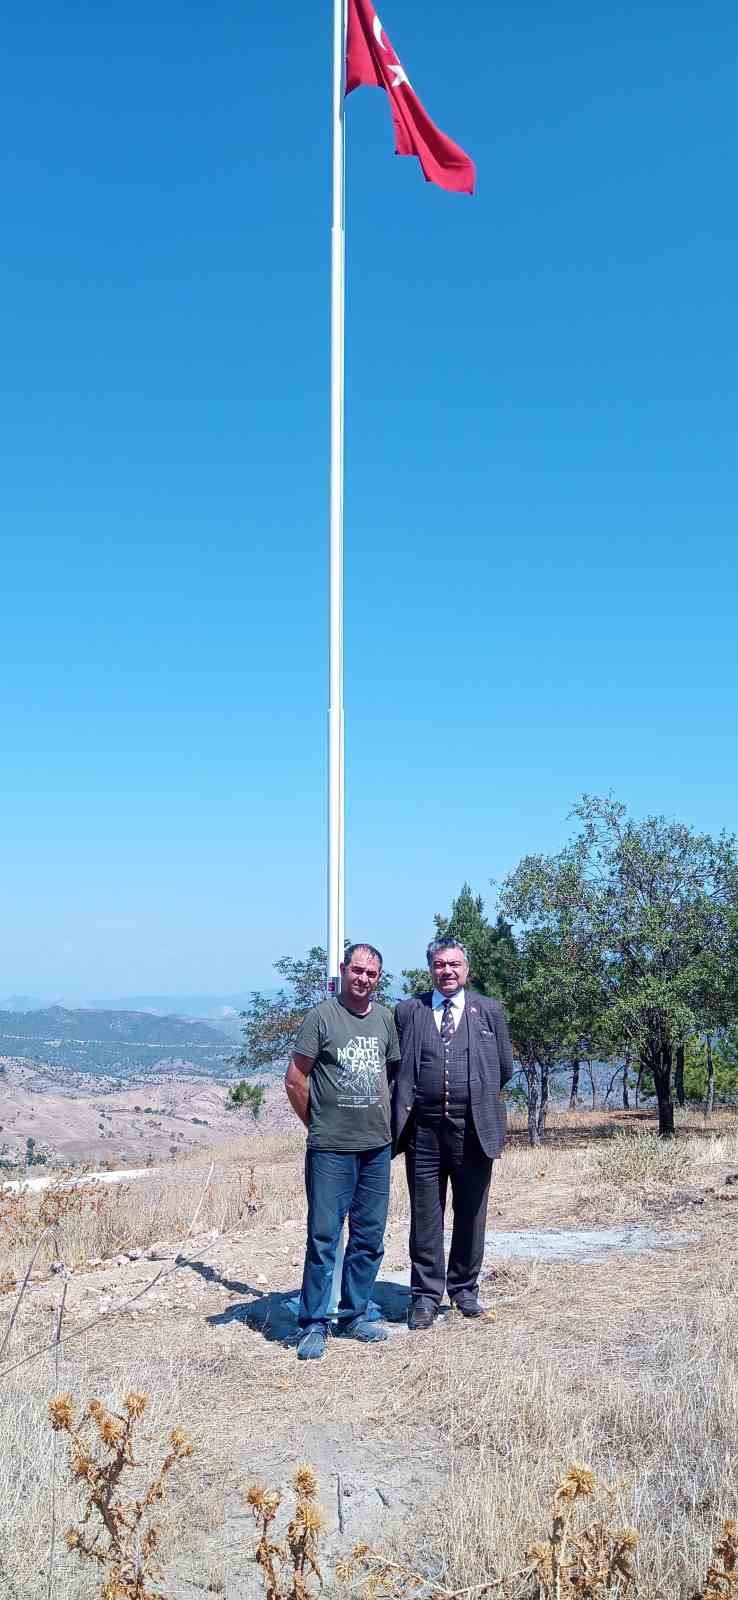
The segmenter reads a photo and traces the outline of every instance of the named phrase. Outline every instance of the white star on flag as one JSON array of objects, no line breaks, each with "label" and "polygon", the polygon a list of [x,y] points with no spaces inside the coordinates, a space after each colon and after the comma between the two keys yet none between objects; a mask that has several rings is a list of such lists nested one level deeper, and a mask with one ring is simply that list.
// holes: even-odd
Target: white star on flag
[{"label": "white star on flag", "polygon": [[394,73],[392,87],[396,88],[406,83],[411,87],[409,78],[400,62],[388,63],[390,73]]}]

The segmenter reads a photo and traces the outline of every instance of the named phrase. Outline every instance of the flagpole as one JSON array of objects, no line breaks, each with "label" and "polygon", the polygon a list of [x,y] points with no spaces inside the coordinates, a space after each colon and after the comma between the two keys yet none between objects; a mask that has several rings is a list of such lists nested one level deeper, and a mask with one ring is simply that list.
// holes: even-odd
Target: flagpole
[{"label": "flagpole", "polygon": [[345,922],[344,757],[343,658],[343,567],[345,255],[345,200],[344,84],[346,25],[345,0],[334,0],[333,39],[332,192],[331,269],[331,394],[329,592],[328,809],[327,992],[338,993],[340,964],[343,958]]},{"label": "flagpole", "polygon": [[[334,0],[333,30],[332,203],[331,260],[331,385],[329,601],[328,809],[327,995],[339,993],[345,929],[345,834],[343,663],[343,564],[345,309],[345,178],[344,85],[346,37],[346,0]],[[335,1313],[340,1303],[345,1239],[345,1227],[338,1244],[331,1290],[330,1310]]]}]

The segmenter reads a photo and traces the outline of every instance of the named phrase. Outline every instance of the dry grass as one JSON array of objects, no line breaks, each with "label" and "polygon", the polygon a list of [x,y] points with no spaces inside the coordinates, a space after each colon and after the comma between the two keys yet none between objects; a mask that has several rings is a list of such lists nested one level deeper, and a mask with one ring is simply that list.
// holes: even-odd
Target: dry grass
[{"label": "dry grass", "polygon": [[[571,1459],[587,1460],[600,1480],[613,1486],[614,1513],[621,1524],[639,1527],[648,1553],[637,1564],[638,1594],[653,1600],[692,1595],[707,1567],[716,1530],[738,1504],[738,1324],[735,1301],[735,1261],[726,1259],[721,1269],[707,1273],[698,1297],[660,1319],[652,1301],[638,1308],[632,1321],[621,1313],[608,1337],[606,1304],[599,1325],[584,1299],[572,1309],[567,1340],[549,1301],[527,1329],[527,1306],[491,1335],[482,1355],[479,1342],[436,1341],[432,1366],[409,1373],[397,1402],[402,1410],[434,1416],[453,1447],[449,1490],[423,1531],[427,1564],[444,1587],[453,1590],[520,1570],[520,1552],[535,1542],[546,1522],[548,1485],[559,1478]],[[547,1274],[541,1274],[538,1292],[545,1295]]]},{"label": "dry grass", "polygon": [[[261,1442],[284,1438],[284,1460],[306,1417],[329,1430],[350,1416],[357,1436],[355,1472],[360,1472],[361,1439],[382,1434],[398,1453],[435,1452],[449,1467],[442,1502],[409,1516],[387,1553],[453,1592],[521,1570],[521,1557],[548,1525],[548,1492],[572,1461],[584,1461],[612,1491],[612,1526],[637,1526],[643,1539],[635,1563],[638,1600],[685,1600],[731,1594],[730,1588],[703,1585],[723,1524],[738,1508],[738,1317],[736,1313],[736,1259],[727,1207],[713,1206],[713,1221],[700,1212],[705,1242],[682,1256],[623,1260],[591,1269],[564,1264],[516,1263],[511,1294],[501,1296],[496,1323],[473,1327],[456,1322],[415,1340],[393,1340],[372,1355],[342,1340],[307,1381],[292,1353],[249,1336],[217,1361],[205,1340],[203,1309],[192,1301],[188,1324],[158,1315],[150,1333],[132,1323],[114,1324],[62,1352],[61,1384],[55,1383],[52,1355],[5,1383],[0,1406],[0,1600],[39,1600],[44,1594],[52,1442],[46,1420],[46,1402],[58,1388],[99,1395],[108,1410],[122,1412],[126,1391],[144,1389],[153,1397],[148,1433],[158,1440],[181,1420],[195,1438],[196,1462],[182,1465],[182,1487],[162,1526],[162,1563],[177,1549],[180,1573],[204,1546],[203,1517],[223,1518],[229,1453],[238,1432],[258,1452]],[[738,1164],[735,1117],[707,1135],[686,1127],[674,1145],[686,1158],[671,1177],[648,1133],[586,1148],[510,1146],[496,1174],[493,1194],[508,1205],[509,1226],[547,1220],[546,1203],[576,1207],[585,1191],[607,1210],[623,1195],[636,1215],[645,1195],[704,1185],[721,1166]],[[275,1224],[304,1216],[301,1134],[240,1142],[219,1167],[197,1231],[236,1224],[269,1242]],[[62,1219],[76,1250],[100,1257],[137,1244],[182,1237],[202,1190],[206,1163],[195,1160],[111,1194],[115,1215],[104,1220]],[[55,1600],[80,1600],[94,1591],[61,1550],[56,1559]],[[406,1219],[407,1201],[402,1163],[394,1165],[392,1216]],[[77,1490],[61,1485],[60,1529],[80,1514]],[[231,1600],[248,1592],[225,1574],[222,1581]],[[34,1345],[52,1336],[51,1320],[34,1328]],[[243,1210],[247,1186],[257,1188],[257,1210]],[[198,1476],[209,1457],[214,1480],[207,1491]]]},{"label": "dry grass", "polygon": [[670,1184],[683,1177],[692,1165],[690,1152],[685,1142],[661,1139],[652,1132],[641,1133],[617,1132],[611,1140],[601,1145],[592,1156],[592,1169],[605,1183],[615,1185],[646,1182]]},{"label": "dry grass", "polygon": [[[56,1380],[50,1358],[18,1376],[20,1381],[4,1380],[0,1410],[0,1596],[5,1600],[37,1600],[46,1595],[51,1539],[52,1482],[56,1465],[56,1548],[53,1570],[53,1600],[81,1600],[99,1592],[99,1574],[77,1570],[77,1561],[68,1555],[62,1538],[65,1530],[80,1526],[88,1493],[83,1479],[73,1478],[65,1471],[60,1440],[49,1428],[48,1406]],[[118,1361],[115,1379],[100,1376],[84,1354],[63,1361],[63,1379],[77,1388],[102,1395],[105,1412],[125,1414],[126,1395],[151,1387],[144,1434],[138,1444],[144,1456],[174,1429],[187,1405],[196,1371],[187,1357],[172,1351],[157,1358],[153,1352]],[[177,1544],[182,1516],[196,1491],[194,1470],[187,1466],[176,1504],[161,1513],[162,1560],[165,1564]]]},{"label": "dry grass", "polygon": [[[19,1278],[35,1243],[50,1224],[58,1227],[63,1260],[72,1269],[93,1260],[105,1260],[131,1249],[146,1249],[160,1241],[178,1241],[185,1231],[201,1195],[208,1163],[201,1156],[129,1183],[112,1185],[76,1184],[64,1178],[38,1196],[0,1194],[0,1270],[6,1275],[0,1291],[12,1289],[11,1277]],[[302,1176],[293,1159],[303,1143],[299,1135],[276,1135],[258,1142],[250,1141],[218,1156],[216,1171],[205,1196],[198,1226],[200,1231],[275,1224],[302,1213],[304,1205]],[[51,1243],[42,1249],[38,1264],[41,1269],[52,1259]]]}]

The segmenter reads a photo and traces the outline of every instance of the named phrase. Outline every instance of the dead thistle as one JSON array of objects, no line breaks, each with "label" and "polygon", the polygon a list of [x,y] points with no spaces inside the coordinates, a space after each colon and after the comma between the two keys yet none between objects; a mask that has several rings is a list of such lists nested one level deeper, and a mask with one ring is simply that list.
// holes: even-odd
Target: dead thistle
[{"label": "dead thistle", "polygon": [[[311,1467],[301,1464],[291,1480],[295,1496],[295,1509],[283,1541],[278,1543],[273,1536],[272,1527],[282,1501],[282,1495],[276,1490],[268,1490],[261,1484],[253,1484],[245,1492],[245,1500],[261,1533],[255,1556],[265,1584],[266,1600],[312,1600],[322,1587],[322,1575],[318,1561],[318,1539],[326,1521],[318,1499],[318,1481]],[[317,1591],[312,1586],[313,1579],[317,1584]]]},{"label": "dead thistle", "polygon": [[593,1498],[599,1488],[590,1470],[573,1463],[552,1494],[552,1528],[547,1543],[536,1544],[526,1554],[538,1587],[538,1600],[619,1600],[628,1592],[635,1579],[631,1558],[639,1536],[632,1530],[613,1528],[609,1517],[595,1520],[580,1529],[573,1529],[575,1509],[580,1500]]},{"label": "dead thistle", "polygon": [[708,1568],[704,1587],[694,1596],[692,1600],[735,1600],[738,1595],[738,1524],[733,1519],[724,1521],[722,1537],[714,1548],[712,1560]]},{"label": "dead thistle", "polygon": [[[99,1600],[164,1600],[158,1583],[163,1574],[156,1555],[162,1530],[151,1518],[151,1509],[165,1498],[167,1477],[176,1463],[192,1455],[192,1446],[182,1430],[171,1431],[168,1450],[143,1493],[127,1500],[119,1491],[124,1472],[137,1466],[134,1456],[134,1432],[148,1402],[145,1394],[130,1392],[124,1401],[124,1414],[113,1413],[93,1398],[77,1418],[72,1395],[63,1393],[50,1402],[48,1409],[51,1427],[69,1436],[69,1464],[71,1475],[86,1485],[87,1499],[78,1525],[69,1528],[64,1538],[68,1551],[97,1563],[102,1581]],[[158,1582],[156,1591],[148,1586],[152,1580]]]},{"label": "dead thistle", "polygon": [[435,1585],[409,1567],[389,1560],[364,1542],[360,1542],[354,1548],[349,1557],[336,1563],[334,1570],[337,1580],[347,1587],[356,1588],[358,1575],[362,1573],[366,1575],[358,1590],[361,1600],[410,1600],[422,1590],[435,1589]]}]

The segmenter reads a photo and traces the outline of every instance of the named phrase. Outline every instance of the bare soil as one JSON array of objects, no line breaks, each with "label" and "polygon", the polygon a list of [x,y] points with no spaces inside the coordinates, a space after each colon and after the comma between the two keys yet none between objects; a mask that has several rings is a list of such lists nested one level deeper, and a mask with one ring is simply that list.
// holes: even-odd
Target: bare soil
[{"label": "bare soil", "polygon": [[[157,1425],[150,1428],[151,1449],[175,1422],[190,1431],[196,1447],[193,1460],[174,1485],[165,1546],[171,1593],[188,1599],[210,1592],[241,1600],[262,1591],[253,1561],[254,1531],[242,1491],[254,1478],[285,1491],[297,1463],[308,1460],[317,1471],[328,1525],[321,1545],[327,1578],[359,1538],[406,1555],[428,1572],[478,1578],[480,1554],[467,1555],[471,1533],[439,1535],[459,1523],[458,1483],[480,1478],[483,1438],[496,1437],[484,1400],[501,1381],[510,1391],[516,1428],[531,1406],[525,1442],[540,1466],[542,1504],[551,1462],[575,1447],[580,1460],[596,1448],[619,1470],[612,1395],[636,1396],[645,1374],[665,1372],[664,1351],[678,1346],[688,1367],[705,1353],[690,1346],[689,1317],[715,1284],[734,1282],[736,1185],[727,1184],[736,1164],[716,1148],[714,1161],[694,1165],[679,1184],[659,1191],[637,1186],[620,1201],[657,1233],[691,1236],[636,1257],[615,1252],[603,1261],[512,1261],[490,1248],[483,1285],[491,1316],[476,1324],[448,1314],[428,1335],[409,1335],[400,1321],[391,1323],[387,1344],[370,1347],[333,1339],[324,1362],[301,1364],[283,1334],[290,1325],[288,1301],[299,1287],[305,1234],[299,1195],[299,1160],[288,1154],[267,1163],[275,1196],[284,1184],[286,1214],[238,1228],[226,1235],[211,1229],[187,1245],[188,1262],[165,1275],[133,1306],[125,1303],[174,1262],[176,1241],[162,1242],[149,1259],[115,1260],[69,1275],[64,1324],[67,1336],[91,1321],[96,1326],[62,1346],[58,1378],[53,1351],[14,1373],[8,1366],[51,1339],[61,1282],[48,1276],[30,1285],[6,1359],[2,1407],[31,1398],[43,1425],[45,1401],[57,1388],[112,1403],[129,1382],[154,1396]],[[491,1229],[586,1229],[622,1223],[622,1208],[614,1219],[607,1185],[594,1183],[584,1151],[553,1148],[540,1153],[511,1149],[496,1170],[489,1213]],[[689,1535],[674,1560],[673,1600],[693,1587],[720,1520],[738,1507],[734,1456],[714,1489],[688,1501],[679,1512]],[[33,1559],[0,1561],[0,1598],[30,1600],[45,1591],[48,1547],[45,1534]],[[408,1266],[403,1175],[398,1169],[380,1287]],[[535,1387],[556,1374],[556,1388],[587,1406],[562,1414],[559,1440],[549,1438]],[[48,1516],[49,1450],[28,1438],[27,1495]],[[539,1513],[535,1505],[485,1457],[484,1472],[501,1504],[517,1493],[521,1529]],[[57,1547],[55,1595],[64,1600],[87,1594],[74,1559]],[[736,1384],[737,1362],[721,1354],[720,1381]],[[384,1290],[393,1315],[403,1318],[402,1291]],[[501,1550],[489,1550],[483,1559],[498,1572]],[[6,1323],[13,1296],[0,1300]]]}]

